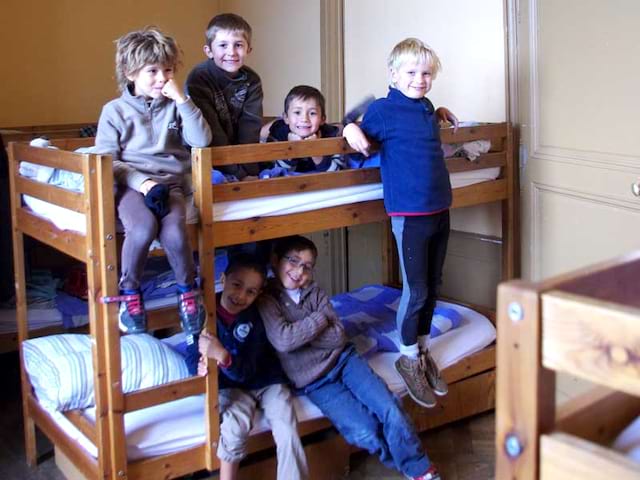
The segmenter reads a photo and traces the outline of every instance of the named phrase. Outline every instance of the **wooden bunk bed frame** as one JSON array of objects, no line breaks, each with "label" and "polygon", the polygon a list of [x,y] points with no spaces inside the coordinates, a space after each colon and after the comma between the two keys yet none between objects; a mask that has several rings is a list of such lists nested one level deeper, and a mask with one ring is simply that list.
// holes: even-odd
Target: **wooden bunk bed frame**
[{"label": "wooden bunk bed frame", "polygon": [[[544,479],[588,479],[615,478],[619,480],[640,478],[640,465],[608,447],[622,430],[640,414],[640,377],[638,373],[640,301],[640,250],[613,260],[537,283],[514,281],[499,285],[498,294],[498,372],[496,416],[496,478],[525,480]],[[594,383],[593,389],[556,407],[556,376],[559,371]]]},{"label": "wooden bunk bed frame", "polygon": [[[217,374],[192,378],[126,394],[122,392],[117,305],[100,303],[96,299],[117,294],[117,254],[111,157],[37,148],[13,142],[9,149],[18,331],[20,357],[23,364],[22,342],[30,337],[26,321],[26,302],[23,241],[26,234],[86,264],[89,292],[90,333],[93,337],[94,380],[97,418],[93,425],[76,412],[66,412],[66,417],[98,447],[98,458],[93,458],[56,425],[34,396],[23,366],[21,373],[27,463],[36,464],[35,430],[36,426],[50,438],[59,453],[72,464],[75,471],[84,478],[139,479],[172,478],[203,469],[216,470],[219,465],[216,452],[219,431],[217,405]],[[201,217],[196,233],[201,269],[201,279],[208,316],[208,329],[215,328],[214,248],[222,246],[377,221],[389,222],[381,200],[357,203],[296,214],[213,223],[213,202],[376,182],[380,180],[378,169],[362,169],[210,186],[212,167],[230,164],[351,152],[342,138],[305,142],[288,142],[196,149],[192,151],[195,198]],[[499,166],[502,173],[498,179],[454,190],[453,208],[501,201],[503,212],[503,279],[514,278],[518,267],[518,173],[511,125],[504,123],[462,128],[454,134],[452,130],[442,130],[442,142],[455,143],[487,138],[492,141],[492,151],[473,162],[460,158],[447,159],[451,172]],[[127,462],[124,432],[124,413],[202,393],[206,395],[205,422],[207,437],[203,445],[167,455]],[[450,392],[436,409],[424,410],[405,400],[405,406],[420,431],[494,408],[495,347],[491,346],[446,369],[443,375],[450,385]],[[20,205],[23,193],[84,214],[86,218],[86,235],[60,230]],[[84,174],[84,193],[74,193],[23,178],[18,174],[18,165],[22,160]],[[147,312],[149,331],[178,324],[175,308]],[[391,234],[388,230],[381,257],[389,282],[398,276]],[[328,419],[315,419],[298,425],[302,436],[330,428]],[[252,437],[249,449],[256,451],[273,446],[269,431]],[[85,147],[90,140],[61,140],[57,145],[62,148]],[[348,457],[349,449],[343,442],[339,450]],[[215,364],[210,360],[209,372],[217,372]]]}]

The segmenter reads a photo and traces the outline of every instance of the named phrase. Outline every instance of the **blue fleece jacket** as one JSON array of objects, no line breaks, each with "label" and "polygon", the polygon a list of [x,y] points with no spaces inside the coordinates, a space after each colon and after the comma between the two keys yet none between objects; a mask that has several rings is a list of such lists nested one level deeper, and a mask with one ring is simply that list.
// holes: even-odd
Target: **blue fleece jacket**
[{"label": "blue fleece jacket", "polygon": [[370,105],[364,117],[361,127],[366,134],[380,144],[381,164],[385,208],[390,216],[411,215],[427,215],[448,209],[451,205],[452,197],[450,181],[441,146],[438,123],[432,103],[427,98],[411,99],[394,88],[390,88],[387,97],[379,99]]},{"label": "blue fleece jacket", "polygon": [[260,388],[270,385],[288,382],[273,348],[267,338],[264,326],[256,306],[251,306],[236,316],[231,325],[227,325],[220,317],[231,315],[225,311],[220,311],[221,307],[218,295],[217,306],[218,310],[217,321],[217,335],[224,347],[228,350],[232,357],[232,365],[228,368],[220,368],[219,383],[219,388],[238,388],[248,390]]}]

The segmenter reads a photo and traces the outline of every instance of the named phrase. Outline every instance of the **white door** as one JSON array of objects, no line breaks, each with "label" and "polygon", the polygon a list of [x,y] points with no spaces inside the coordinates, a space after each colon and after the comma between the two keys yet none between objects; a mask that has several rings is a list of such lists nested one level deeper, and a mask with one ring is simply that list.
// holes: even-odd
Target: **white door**
[{"label": "white door", "polygon": [[523,274],[525,278],[538,279],[615,256],[640,247],[640,198],[632,194],[632,186],[640,176],[640,29],[640,2],[632,0],[512,0],[512,51],[517,54],[517,82],[511,85],[518,100],[515,108],[522,135],[521,162],[524,166],[522,178],[522,232]]}]

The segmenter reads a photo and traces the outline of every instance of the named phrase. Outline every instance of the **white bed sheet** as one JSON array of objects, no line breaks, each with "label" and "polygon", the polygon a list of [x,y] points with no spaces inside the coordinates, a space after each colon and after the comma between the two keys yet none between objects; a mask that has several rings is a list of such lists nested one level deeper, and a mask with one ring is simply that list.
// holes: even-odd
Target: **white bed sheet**
[{"label": "white bed sheet", "polygon": [[[27,308],[27,315],[28,328],[31,330],[62,325],[63,319],[62,313],[56,308]],[[0,334],[8,334],[17,332],[17,322],[16,318],[17,312],[15,309],[0,309]]]},{"label": "white bed sheet", "polygon": [[[125,415],[125,430],[127,437],[127,452],[129,460],[133,460],[171,453],[200,445],[205,442],[204,411],[204,396],[200,395],[179,400],[133,412]],[[452,308],[461,309],[465,317],[460,327],[432,340],[432,355],[442,369],[455,363],[464,357],[479,351],[494,342],[496,337],[496,330],[489,320],[479,313],[457,305],[447,305]],[[395,394],[402,397],[406,392],[405,387],[392,365],[399,353],[380,353],[372,356],[369,362],[372,367],[386,382]],[[97,457],[97,448],[59,412],[49,412],[53,419],[74,439],[80,443],[92,456]],[[307,397],[295,397],[294,404],[299,421],[322,417],[320,410],[309,401]],[[258,416],[253,432],[258,433],[268,429],[265,421]],[[85,413],[93,422],[95,418],[95,409],[88,409]]]},{"label": "white bed sheet", "polygon": [[[318,209],[359,202],[382,199],[382,184],[378,183],[310,192],[271,196],[235,201],[214,203],[214,221],[228,221],[259,217],[305,212]],[[76,212],[24,195],[23,199],[32,211],[38,215],[52,222],[58,229],[76,231],[84,234],[86,230],[86,220],[84,214]],[[452,188],[459,188],[495,179],[500,175],[500,167],[490,168],[450,174]],[[32,178],[37,179],[37,173],[32,173]]]}]

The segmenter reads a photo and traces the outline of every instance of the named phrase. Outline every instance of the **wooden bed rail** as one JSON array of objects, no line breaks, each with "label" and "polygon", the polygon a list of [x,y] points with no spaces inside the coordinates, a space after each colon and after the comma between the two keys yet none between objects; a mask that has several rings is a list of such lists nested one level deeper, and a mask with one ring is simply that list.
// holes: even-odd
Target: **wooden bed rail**
[{"label": "wooden bed rail", "polygon": [[[517,171],[512,143],[513,139],[512,127],[507,123],[461,127],[455,134],[452,129],[441,129],[443,141],[459,143],[475,140],[491,139],[492,149],[472,162],[464,158],[446,158],[448,170],[452,173],[494,167],[502,167],[503,171],[499,179],[467,187],[453,189],[453,208],[457,208],[499,201],[503,203],[503,236],[505,248],[511,249],[503,264],[503,279],[513,278],[518,273],[518,264],[514,242],[518,240],[517,229],[517,203],[514,199],[518,188]],[[323,229],[338,228],[342,226],[384,221],[387,217],[381,201],[371,201],[340,207],[331,207],[310,212],[286,215],[286,228],[281,227],[285,221],[283,216],[259,217],[249,219],[218,222],[212,240],[216,247],[261,240],[296,233],[302,234]],[[267,196],[317,191],[326,189],[371,184],[380,182],[379,168],[365,168],[269,179],[229,183],[213,185],[211,191],[211,201],[215,204],[221,202],[258,198]],[[193,171],[195,177],[199,168],[210,172],[211,168],[231,164],[324,155],[352,153],[344,138],[339,137],[311,141],[279,142],[192,149]],[[202,218],[208,220],[207,214],[201,210]]]},{"label": "wooden bed rail", "polygon": [[[498,293],[498,372],[496,416],[496,478],[530,479],[549,478],[599,478],[604,471],[609,477],[616,471],[616,478],[640,478],[640,466],[606,447],[623,426],[640,414],[640,330],[637,325],[640,318],[640,250],[615,259],[536,283],[514,281],[501,284]],[[564,405],[556,414],[555,374],[560,372],[588,380],[598,387]]]}]

